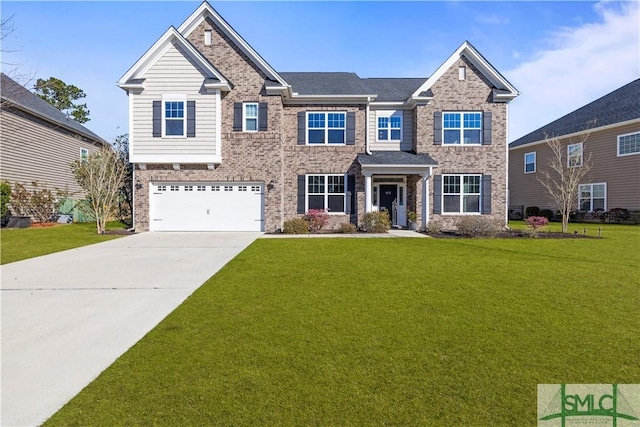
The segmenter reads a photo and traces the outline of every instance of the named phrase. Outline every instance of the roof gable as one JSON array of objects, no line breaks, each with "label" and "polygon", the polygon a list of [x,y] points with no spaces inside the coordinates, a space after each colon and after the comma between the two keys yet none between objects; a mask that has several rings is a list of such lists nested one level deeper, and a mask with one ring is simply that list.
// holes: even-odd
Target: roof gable
[{"label": "roof gable", "polygon": [[78,122],[69,117],[49,103],[33,93],[3,73],[1,73],[0,87],[2,88],[2,99],[7,101],[6,105],[3,101],[3,106],[14,107],[23,110],[43,119],[57,126],[61,126],[82,136],[90,140],[103,144],[109,144],[103,139]]},{"label": "roof gable", "polygon": [[588,131],[603,127],[640,119],[640,79],[637,79],[590,103],[512,142],[509,148],[514,148],[528,144],[543,141],[548,137],[553,138]]},{"label": "roof gable", "polygon": [[225,90],[230,90],[230,85],[225,77],[181,34],[172,26],[168,29],[136,63],[122,76],[118,82],[118,86],[124,89],[140,88],[144,88],[144,77],[146,73],[171,47],[174,43],[182,49],[178,49],[185,54],[205,72],[205,78],[209,80],[205,86]]},{"label": "roof gable", "polygon": [[491,82],[494,87],[494,99],[499,100],[509,101],[519,95],[517,89],[510,83],[466,40],[433,74],[431,77],[412,94],[412,99],[428,98],[428,94],[433,85],[451,68],[460,57],[464,56],[468,60]]},{"label": "roof gable", "polygon": [[207,1],[205,1],[178,27],[178,31],[185,39],[207,18],[213,21],[236,45],[243,52],[271,79],[279,83],[282,87],[286,87],[287,83],[259,54],[227,23]]}]

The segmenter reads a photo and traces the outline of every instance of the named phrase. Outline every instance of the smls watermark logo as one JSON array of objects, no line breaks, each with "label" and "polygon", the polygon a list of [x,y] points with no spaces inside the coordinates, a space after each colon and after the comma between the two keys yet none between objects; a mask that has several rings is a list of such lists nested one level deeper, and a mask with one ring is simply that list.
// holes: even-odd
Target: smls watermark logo
[{"label": "smls watermark logo", "polygon": [[567,427],[571,426],[608,427],[640,427],[640,384],[539,384],[538,389],[538,427]]}]

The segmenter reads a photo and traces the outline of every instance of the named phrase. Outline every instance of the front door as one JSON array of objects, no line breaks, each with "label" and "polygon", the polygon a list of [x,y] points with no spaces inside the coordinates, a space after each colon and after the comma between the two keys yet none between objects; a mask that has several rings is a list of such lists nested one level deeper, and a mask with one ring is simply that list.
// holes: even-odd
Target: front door
[{"label": "front door", "polygon": [[398,188],[396,184],[390,185],[381,184],[379,187],[380,196],[379,205],[379,209],[382,210],[386,209],[389,213],[389,217],[392,223],[395,224],[393,214],[393,204],[397,199],[398,192]]}]

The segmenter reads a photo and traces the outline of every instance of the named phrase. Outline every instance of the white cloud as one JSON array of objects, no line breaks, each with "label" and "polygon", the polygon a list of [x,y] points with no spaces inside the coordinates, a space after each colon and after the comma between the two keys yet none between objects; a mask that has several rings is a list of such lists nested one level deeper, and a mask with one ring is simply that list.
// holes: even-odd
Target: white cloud
[{"label": "white cloud", "polygon": [[510,142],[640,77],[640,4],[636,2],[622,3],[602,2],[593,5],[599,17],[599,22],[585,23],[575,27],[565,27],[552,34],[546,48],[541,48],[529,59],[521,63],[514,69],[504,73],[522,94],[510,107]]},{"label": "white cloud", "polygon": [[510,19],[507,17],[499,15],[479,15],[475,17],[475,21],[481,24],[490,25],[507,25],[510,23]]}]

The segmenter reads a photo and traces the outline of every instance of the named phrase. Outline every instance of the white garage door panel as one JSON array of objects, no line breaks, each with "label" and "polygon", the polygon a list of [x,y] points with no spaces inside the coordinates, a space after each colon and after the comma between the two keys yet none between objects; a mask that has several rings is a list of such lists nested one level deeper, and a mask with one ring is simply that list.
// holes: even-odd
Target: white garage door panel
[{"label": "white garage door panel", "polygon": [[263,184],[247,183],[202,183],[198,184],[172,183],[152,183],[151,187],[150,208],[150,227],[152,231],[263,231],[264,207]]}]

